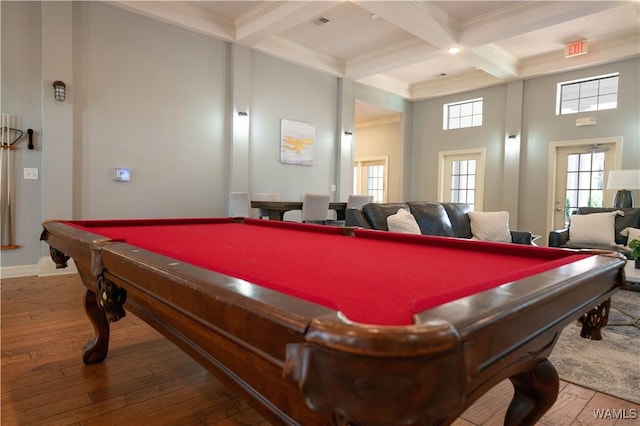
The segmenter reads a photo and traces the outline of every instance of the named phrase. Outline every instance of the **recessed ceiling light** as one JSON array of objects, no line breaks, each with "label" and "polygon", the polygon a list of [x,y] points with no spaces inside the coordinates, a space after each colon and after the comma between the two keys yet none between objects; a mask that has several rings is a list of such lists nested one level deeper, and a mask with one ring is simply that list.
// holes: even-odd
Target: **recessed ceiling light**
[{"label": "recessed ceiling light", "polygon": [[370,16],[370,18],[375,20],[380,18],[379,17],[379,16],[374,13],[373,12]]},{"label": "recessed ceiling light", "polygon": [[448,48],[447,51],[450,54],[454,55],[460,52],[460,48],[455,46]]}]

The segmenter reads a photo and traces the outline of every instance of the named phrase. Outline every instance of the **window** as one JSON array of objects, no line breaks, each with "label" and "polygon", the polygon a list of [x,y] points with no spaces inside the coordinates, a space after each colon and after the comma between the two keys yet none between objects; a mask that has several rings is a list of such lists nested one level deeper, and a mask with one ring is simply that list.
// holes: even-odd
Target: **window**
[{"label": "window", "polygon": [[617,101],[619,74],[616,73],[585,79],[558,83],[557,96],[557,110],[556,115],[574,114],[574,113],[612,109],[617,108]]},{"label": "window", "polygon": [[471,205],[473,210],[475,202],[475,197],[476,165],[476,160],[468,160],[456,161],[458,160],[452,162],[451,185],[451,202],[460,203],[465,203]]},{"label": "window", "polygon": [[469,205],[474,211],[482,211],[483,207],[485,148],[479,148],[477,149],[471,149],[448,151],[439,152],[438,188],[437,201],[447,202],[464,203]]},{"label": "window", "polygon": [[605,157],[605,152],[589,152],[591,153],[572,154],[568,155],[567,160],[566,188],[565,205],[565,223],[568,223],[571,212],[577,210],[578,207],[603,207],[603,188]]},{"label": "window", "polygon": [[443,104],[443,130],[447,130],[471,127],[483,126],[482,125],[483,98],[447,104]]},{"label": "window", "polygon": [[355,161],[354,166],[354,187],[353,194],[373,195],[373,202],[379,203],[386,202],[387,196],[387,176],[386,172],[388,165],[388,159],[384,157],[382,158],[375,158]]}]

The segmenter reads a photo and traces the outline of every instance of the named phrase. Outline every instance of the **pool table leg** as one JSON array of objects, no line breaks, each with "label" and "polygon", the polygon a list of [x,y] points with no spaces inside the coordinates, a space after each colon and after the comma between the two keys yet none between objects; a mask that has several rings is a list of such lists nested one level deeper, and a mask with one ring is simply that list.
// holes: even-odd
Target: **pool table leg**
[{"label": "pool table leg", "polygon": [[85,295],[85,303],[84,305],[85,311],[94,328],[95,337],[87,342],[83,347],[83,362],[88,365],[102,362],[107,356],[110,332],[110,326],[104,311],[98,306],[96,293],[91,290],[87,289]]},{"label": "pool table leg", "polygon": [[530,371],[513,376],[510,379],[514,387],[515,393],[507,411],[504,424],[517,426],[534,425],[555,402],[559,391],[559,380],[557,372],[552,364],[547,358],[540,362]]}]

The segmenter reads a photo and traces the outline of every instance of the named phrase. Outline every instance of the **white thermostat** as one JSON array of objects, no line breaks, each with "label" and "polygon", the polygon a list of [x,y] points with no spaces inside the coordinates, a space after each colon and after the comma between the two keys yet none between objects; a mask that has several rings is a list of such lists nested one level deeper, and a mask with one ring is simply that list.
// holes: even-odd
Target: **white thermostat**
[{"label": "white thermostat", "polygon": [[131,180],[131,176],[130,169],[128,168],[114,168],[113,171],[113,179],[114,181],[123,182],[128,182]]}]

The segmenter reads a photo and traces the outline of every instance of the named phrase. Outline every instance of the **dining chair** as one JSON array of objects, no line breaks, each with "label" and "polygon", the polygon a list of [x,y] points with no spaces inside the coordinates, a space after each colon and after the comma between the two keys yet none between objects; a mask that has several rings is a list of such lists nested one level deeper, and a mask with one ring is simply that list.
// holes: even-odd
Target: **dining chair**
[{"label": "dining chair", "polygon": [[326,224],[328,218],[330,198],[329,194],[318,194],[306,193],[303,195],[302,214],[302,221],[305,223],[317,223]]},{"label": "dining chair", "polygon": [[373,195],[349,195],[347,201],[346,209],[353,208],[360,209],[365,205],[373,202]]},{"label": "dining chair", "polygon": [[251,217],[251,206],[249,194],[246,192],[231,192],[230,195],[229,209],[231,217]]}]

